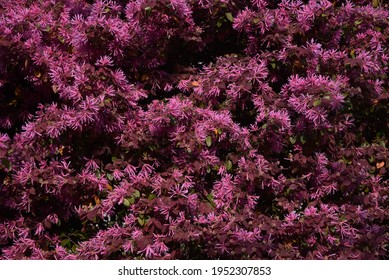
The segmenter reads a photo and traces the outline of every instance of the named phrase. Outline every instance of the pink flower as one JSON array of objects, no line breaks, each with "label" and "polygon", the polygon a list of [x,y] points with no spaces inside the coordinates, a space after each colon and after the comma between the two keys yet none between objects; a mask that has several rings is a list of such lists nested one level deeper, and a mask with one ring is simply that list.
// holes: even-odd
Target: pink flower
[{"label": "pink flower", "polygon": [[169,249],[165,244],[165,243],[161,241],[158,241],[154,242],[152,246],[155,251],[158,255],[162,255],[166,254],[169,250]]},{"label": "pink flower", "polygon": [[152,245],[147,245],[144,249],[137,252],[137,253],[142,254],[147,258],[149,258],[149,259],[157,255],[157,254],[153,248],[152,249]]},{"label": "pink flower", "polygon": [[43,225],[42,223],[38,223],[37,227],[36,225],[35,235],[42,235],[45,230]]},{"label": "pink flower", "polygon": [[304,215],[309,217],[310,216],[316,216],[317,214],[317,209],[314,207],[312,206],[308,206],[310,207],[305,208],[304,213]]},{"label": "pink flower", "polygon": [[0,133],[0,148],[7,148],[6,141],[7,143],[10,139],[7,134]]},{"label": "pink flower", "polygon": [[127,241],[123,244],[123,248],[124,252],[129,252],[134,253],[134,244],[133,240],[129,240]]}]

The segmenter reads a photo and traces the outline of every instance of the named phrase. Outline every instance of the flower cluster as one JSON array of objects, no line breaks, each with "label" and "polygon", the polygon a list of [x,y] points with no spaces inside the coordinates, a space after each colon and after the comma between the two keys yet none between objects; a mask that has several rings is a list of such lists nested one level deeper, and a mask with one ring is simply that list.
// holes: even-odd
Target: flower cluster
[{"label": "flower cluster", "polygon": [[384,259],[388,258],[389,152],[389,6],[382,1],[358,0],[253,0],[249,1],[171,0],[54,0],[48,1],[0,0],[0,259]]}]

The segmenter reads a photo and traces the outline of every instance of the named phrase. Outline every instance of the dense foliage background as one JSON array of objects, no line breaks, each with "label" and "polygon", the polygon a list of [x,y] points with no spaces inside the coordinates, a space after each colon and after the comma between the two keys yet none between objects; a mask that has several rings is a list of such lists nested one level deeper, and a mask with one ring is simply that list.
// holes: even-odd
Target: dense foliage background
[{"label": "dense foliage background", "polygon": [[271,0],[169,0],[93,1],[71,0],[0,0],[0,259],[7,259],[370,259],[389,258],[388,208],[389,62],[389,7],[384,0],[329,1]]}]

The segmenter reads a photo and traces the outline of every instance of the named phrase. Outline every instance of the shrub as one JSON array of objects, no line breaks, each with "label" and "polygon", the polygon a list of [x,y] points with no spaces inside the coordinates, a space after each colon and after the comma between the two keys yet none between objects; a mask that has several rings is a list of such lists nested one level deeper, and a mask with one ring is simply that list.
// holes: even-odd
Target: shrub
[{"label": "shrub", "polygon": [[108,1],[54,0],[50,1],[0,0],[0,259],[383,259],[388,258],[388,198],[389,70],[389,6],[382,1],[272,0],[233,1],[152,0]]}]

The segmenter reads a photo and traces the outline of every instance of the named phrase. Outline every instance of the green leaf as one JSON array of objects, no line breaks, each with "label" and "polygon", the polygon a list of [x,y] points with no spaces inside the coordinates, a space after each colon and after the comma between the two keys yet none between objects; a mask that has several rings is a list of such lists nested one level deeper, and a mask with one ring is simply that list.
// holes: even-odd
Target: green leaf
[{"label": "green leaf", "polygon": [[231,13],[225,13],[226,17],[229,21],[233,22],[234,19]]},{"label": "green leaf", "polygon": [[206,139],[206,144],[209,148],[212,144],[212,137],[211,136],[207,136]]},{"label": "green leaf", "polygon": [[69,239],[65,239],[61,241],[61,246],[67,248],[71,243]]},{"label": "green leaf", "polygon": [[111,173],[107,173],[106,176],[108,180],[112,181],[114,178],[112,174]]},{"label": "green leaf", "polygon": [[276,65],[273,61],[271,64],[270,62],[272,69],[274,69],[276,68]]},{"label": "green leaf", "polygon": [[350,56],[353,58],[355,58],[355,49],[352,49],[350,52]]},{"label": "green leaf", "polygon": [[313,106],[316,107],[320,105],[321,103],[321,99],[319,99],[313,102]]},{"label": "green leaf", "polygon": [[143,226],[145,224],[145,220],[143,218],[139,217],[138,216],[137,220],[140,226]]},{"label": "green leaf", "polygon": [[130,202],[129,199],[125,198],[123,201],[123,203],[126,207],[130,206]]},{"label": "green leaf", "polygon": [[228,171],[231,170],[233,165],[231,161],[229,160],[227,160],[226,163],[226,168]]},{"label": "green leaf", "polygon": [[216,206],[215,202],[214,202],[212,193],[209,193],[206,197],[210,204],[214,207]]},{"label": "green leaf", "polygon": [[296,138],[294,137],[289,137],[289,140],[292,145],[296,143]]},{"label": "green leaf", "polygon": [[356,26],[360,25],[363,21],[361,20],[357,20],[354,22]]},{"label": "green leaf", "polygon": [[140,193],[139,190],[135,190],[135,193],[134,191],[133,195],[135,198],[139,198],[140,197]]}]

